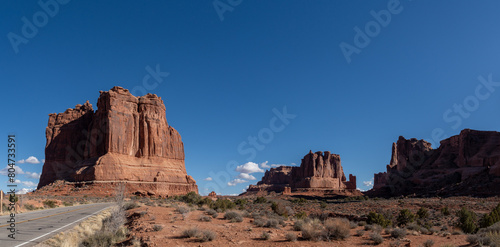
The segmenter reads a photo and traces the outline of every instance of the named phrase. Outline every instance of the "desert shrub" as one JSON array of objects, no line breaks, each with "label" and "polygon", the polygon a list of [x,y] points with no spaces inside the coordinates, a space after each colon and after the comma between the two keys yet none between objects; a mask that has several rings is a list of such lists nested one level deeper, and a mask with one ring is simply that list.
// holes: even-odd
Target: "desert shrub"
[{"label": "desert shrub", "polygon": [[236,205],[235,203],[228,199],[222,199],[220,198],[216,200],[211,206],[212,209],[223,212],[229,209],[233,209]]},{"label": "desert shrub", "polygon": [[63,202],[63,205],[67,207],[72,206],[73,206],[73,203],[71,202]]},{"label": "desert shrub", "polygon": [[473,245],[485,246],[489,246],[491,243],[491,242],[490,238],[484,235],[477,234],[475,235],[468,235],[466,239],[467,242]]},{"label": "desert shrub", "polygon": [[209,215],[213,218],[216,218],[218,215],[217,211],[216,211],[213,209],[208,209],[204,212]]},{"label": "desert shrub", "polygon": [[270,234],[264,231],[261,236],[262,239],[265,240],[269,240],[271,238]]},{"label": "desert shrub", "polygon": [[156,223],[153,227],[153,231],[158,232],[156,231],[160,231],[164,228],[163,227],[162,225],[157,225]]},{"label": "desert shrub", "polygon": [[199,200],[197,204],[200,206],[206,205],[210,207],[213,203],[213,200],[212,199],[208,197],[206,197],[202,198],[200,201]]},{"label": "desert shrub", "polygon": [[320,208],[324,209],[325,208],[327,207],[327,203],[323,201],[321,201],[320,204]]},{"label": "desert shrub", "polygon": [[307,199],[303,198],[295,198],[291,200],[292,203],[296,203],[301,205],[307,203]]},{"label": "desert shrub", "polygon": [[417,212],[417,217],[421,219],[424,219],[428,217],[429,215],[429,213],[427,209],[423,207],[421,207]]},{"label": "desert shrub", "polygon": [[184,214],[190,212],[190,208],[183,206],[179,206],[176,208],[176,212],[181,213],[179,214]]},{"label": "desert shrub", "polygon": [[375,242],[373,243],[377,245],[383,243],[384,241],[383,237],[378,233],[374,232],[375,233],[370,234],[370,239]]},{"label": "desert shrub", "polygon": [[365,221],[360,221],[356,224],[358,224],[358,226],[364,226],[368,223]]},{"label": "desert shrub", "polygon": [[285,206],[281,203],[272,202],[271,209],[277,214],[284,217],[288,217],[288,211],[287,211]]},{"label": "desert shrub", "polygon": [[198,204],[202,199],[202,197],[197,193],[193,191],[191,191],[185,195],[181,196],[180,200],[186,203],[193,204]]},{"label": "desert shrub", "polygon": [[248,201],[247,199],[242,199],[240,198],[235,200],[235,204],[239,206],[244,205],[245,205],[249,202]]},{"label": "desert shrub", "polygon": [[53,208],[57,207],[57,205],[56,201],[52,200],[46,200],[44,201],[43,202],[43,203],[46,207]]},{"label": "desert shrub", "polygon": [[295,220],[293,227],[294,231],[302,231],[302,228],[305,223],[305,221],[301,219],[300,219],[296,221]]},{"label": "desert shrub", "polygon": [[265,219],[258,217],[256,218],[254,218],[253,224],[257,226],[258,227],[262,227],[266,226],[267,222]]},{"label": "desert shrub", "polygon": [[320,220],[316,219],[314,219],[302,225],[302,231],[301,229],[303,239],[308,240],[318,241],[322,240],[324,228]]},{"label": "desert shrub", "polygon": [[408,224],[409,223],[413,222],[415,218],[415,216],[410,210],[406,209],[402,209],[397,217],[397,224],[400,226],[404,226]]},{"label": "desert shrub", "polygon": [[484,215],[482,219],[480,221],[480,226],[481,228],[485,228],[490,226],[500,221],[500,204],[499,204],[489,213]]},{"label": "desert shrub", "polygon": [[477,226],[475,222],[476,220],[476,214],[473,212],[463,207],[462,209],[457,212],[458,222],[458,227],[461,228],[464,233],[475,233],[477,230]]},{"label": "desert shrub", "polygon": [[263,197],[257,197],[254,201],[254,203],[267,203],[267,199]]},{"label": "desert shrub", "polygon": [[204,230],[198,234],[197,237],[200,242],[206,242],[215,240],[217,236],[213,231],[208,230]]},{"label": "desert shrub", "polygon": [[294,233],[293,233],[290,232],[286,234],[285,237],[287,241],[294,242],[297,240],[297,235]]},{"label": "desert shrub", "polygon": [[128,210],[140,207],[138,203],[134,201],[130,202],[128,202],[124,204],[123,208],[125,209],[123,210]]},{"label": "desert shrub", "polygon": [[295,217],[298,219],[305,219],[307,216],[306,212],[302,211],[297,213],[296,212]]},{"label": "desert shrub", "polygon": [[433,246],[435,242],[433,240],[429,239],[427,240],[423,243],[423,246],[426,247],[431,247]]},{"label": "desert shrub", "polygon": [[391,238],[392,237],[398,239],[404,238],[407,234],[406,230],[402,228],[396,228],[390,231]]},{"label": "desert shrub", "polygon": [[347,239],[350,235],[350,221],[344,218],[332,218],[334,219],[329,219],[324,222],[325,233],[324,234],[326,238],[326,239],[343,240]]},{"label": "desert shrub", "polygon": [[210,216],[204,215],[200,215],[199,217],[199,221],[205,222],[209,222],[213,220],[212,219]]},{"label": "desert shrub", "polygon": [[381,226],[385,228],[386,227],[391,224],[391,221],[386,219],[385,218],[382,214],[379,214],[374,212],[370,212],[368,215],[368,218],[366,223],[371,224],[376,224]]},{"label": "desert shrub", "polygon": [[272,228],[278,228],[279,222],[277,219],[268,219],[265,225],[265,227]]},{"label": "desert shrub", "polygon": [[243,218],[239,212],[233,211],[229,211],[224,214],[224,219],[229,220],[231,221],[229,222],[242,222],[243,220]]},{"label": "desert shrub", "polygon": [[349,221],[349,225],[351,229],[355,229],[358,225],[357,223],[353,221]]},{"label": "desert shrub", "polygon": [[36,208],[34,205],[26,203],[25,205],[24,203],[24,207],[28,210],[35,210]]},{"label": "desert shrub", "polygon": [[444,216],[448,216],[451,215],[451,211],[449,209],[447,205],[446,207],[442,208],[441,207],[441,212]]},{"label": "desert shrub", "polygon": [[415,223],[410,223],[406,225],[406,229],[416,231],[421,231],[421,229],[422,227]]},{"label": "desert shrub", "polygon": [[181,236],[185,238],[189,238],[198,236],[200,234],[200,230],[196,227],[192,228],[190,228],[183,231]]},{"label": "desert shrub", "polygon": [[363,230],[357,230],[356,232],[356,236],[361,237],[364,235],[365,231]]}]

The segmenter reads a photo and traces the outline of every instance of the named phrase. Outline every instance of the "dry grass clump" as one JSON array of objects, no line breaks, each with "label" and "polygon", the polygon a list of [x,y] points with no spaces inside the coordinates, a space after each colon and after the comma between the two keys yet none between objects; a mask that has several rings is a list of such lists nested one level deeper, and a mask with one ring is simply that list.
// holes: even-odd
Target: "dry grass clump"
[{"label": "dry grass clump", "polygon": [[302,236],[303,239],[308,240],[316,241],[320,241],[324,238],[323,237],[324,228],[320,220],[316,219],[315,219],[308,222],[304,223],[301,228]]},{"label": "dry grass clump", "polygon": [[376,245],[383,243],[384,241],[383,237],[379,234],[381,233],[373,232],[374,233],[370,234],[370,238],[374,243]]},{"label": "dry grass clump", "polygon": [[207,215],[209,215],[213,218],[217,218],[218,214],[216,210],[212,209],[208,209],[205,211]]},{"label": "dry grass clump", "polygon": [[202,242],[213,241],[218,236],[213,231],[207,230],[200,230],[196,227],[192,228],[191,228],[184,230],[181,236],[181,237],[188,238],[197,238],[198,241]]},{"label": "dry grass clump", "polygon": [[289,232],[289,233],[286,234],[285,237],[287,241],[293,242],[297,241],[297,235],[294,233]]},{"label": "dry grass clump", "polygon": [[213,220],[212,219],[210,216],[204,215],[200,215],[199,217],[199,221],[205,222],[209,222]]},{"label": "dry grass clump", "polygon": [[224,219],[230,220],[230,222],[241,222],[243,221],[243,217],[242,216],[239,212],[233,211],[229,211],[224,214]]},{"label": "dry grass clump", "polygon": [[265,240],[269,240],[271,238],[270,234],[264,231],[261,236],[262,239]]},{"label": "dry grass clump", "polygon": [[404,238],[407,234],[407,233],[406,229],[400,228],[396,228],[392,230],[391,229],[390,234],[393,238],[400,239]]},{"label": "dry grass clump", "polygon": [[344,218],[334,218],[332,219],[327,219],[324,223],[325,232],[324,233],[324,237],[328,240],[334,239],[335,240],[344,240],[350,237],[350,232],[351,226],[350,221]]}]

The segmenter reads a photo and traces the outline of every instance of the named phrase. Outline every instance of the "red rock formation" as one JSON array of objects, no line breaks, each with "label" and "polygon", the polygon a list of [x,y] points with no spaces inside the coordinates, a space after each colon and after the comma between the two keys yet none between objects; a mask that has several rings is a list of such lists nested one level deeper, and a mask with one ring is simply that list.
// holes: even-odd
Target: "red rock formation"
[{"label": "red rock formation", "polygon": [[211,197],[216,197],[217,196],[215,192],[213,191],[209,193],[208,196]]},{"label": "red rock formation", "polygon": [[45,155],[46,159],[38,187],[39,189],[57,180],[61,180],[77,184],[96,184],[126,182],[130,193],[134,190],[143,191],[151,195],[167,195],[184,194],[191,191],[197,191],[197,187],[193,178],[187,175],[184,163],[184,150],[180,135],[175,129],[168,125],[165,115],[165,107],[160,97],[150,94],[140,97],[135,97],[126,89],[115,87],[109,91],[100,93],[98,101],[98,110],[94,113],[92,106],[88,102],[83,105],[78,105],[73,109],[69,109],[62,113],[49,115],[49,121],[46,131],[47,141]]},{"label": "red rock formation", "polygon": [[311,150],[302,160],[300,167],[281,166],[276,168],[272,168],[266,172],[262,180],[255,185],[250,185],[246,192],[256,192],[263,191],[270,192],[272,191],[287,194],[294,192],[309,193],[309,192],[322,194],[331,193],[338,193],[341,191],[356,191],[356,176],[350,175],[350,181],[347,182],[340,161],[340,156],[336,154],[332,154],[327,151],[323,154],[323,152],[319,152],[313,153]]},{"label": "red rock formation", "polygon": [[497,189],[500,184],[500,133],[493,131],[480,131],[465,129],[460,134],[441,141],[440,148],[433,150],[427,141],[413,139],[407,140],[402,137],[394,144],[391,162],[387,167],[387,172],[374,175],[374,189],[369,193],[383,196],[404,195],[412,194],[425,195],[500,195],[500,191]]}]

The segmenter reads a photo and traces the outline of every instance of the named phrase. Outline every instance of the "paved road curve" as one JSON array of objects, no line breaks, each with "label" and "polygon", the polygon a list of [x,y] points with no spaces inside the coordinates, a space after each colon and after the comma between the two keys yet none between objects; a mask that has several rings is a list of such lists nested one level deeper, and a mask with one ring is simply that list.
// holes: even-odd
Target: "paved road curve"
[{"label": "paved road curve", "polygon": [[99,203],[97,204],[88,204],[76,206],[51,209],[29,212],[16,215],[16,227],[15,241],[7,236],[11,233],[8,229],[8,221],[10,217],[6,216],[0,216],[0,246],[5,247],[16,246],[21,246],[25,247],[32,246],[42,242],[57,233],[71,229],[77,224],[88,217],[101,211],[114,204],[108,203]]}]

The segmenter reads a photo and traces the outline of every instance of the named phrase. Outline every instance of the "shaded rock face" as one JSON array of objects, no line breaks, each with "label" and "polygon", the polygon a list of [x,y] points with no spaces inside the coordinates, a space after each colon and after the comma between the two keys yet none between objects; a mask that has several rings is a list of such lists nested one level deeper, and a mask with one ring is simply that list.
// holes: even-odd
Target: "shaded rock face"
[{"label": "shaded rock face", "polygon": [[441,141],[440,148],[433,150],[428,142],[421,140],[400,138],[393,146],[391,162],[387,167],[387,172],[375,174],[374,179],[374,188],[370,193],[382,196],[409,195],[409,194],[426,195],[476,195],[480,196],[499,195],[500,175],[500,133],[493,131],[480,131],[465,129],[460,134]]},{"label": "shaded rock face", "polygon": [[313,153],[311,150],[302,160],[300,167],[282,166],[276,168],[272,168],[266,172],[262,180],[255,185],[250,185],[246,192],[265,191],[283,192],[287,194],[300,191],[305,192],[337,191],[344,190],[356,190],[356,177],[350,174],[350,181],[347,181],[342,168],[339,155],[328,152],[319,152]]},{"label": "shaded rock face", "polygon": [[145,190],[147,194],[162,195],[184,194],[193,191],[197,191],[197,187],[193,178],[187,175],[184,163],[184,150],[182,141],[178,132],[168,124],[165,115],[165,107],[160,97],[150,94],[140,97],[135,97],[126,89],[115,87],[105,92],[101,91],[97,104],[98,110],[94,112],[92,105],[87,102],[83,105],[78,105],[73,109],[68,109],[64,113],[50,114],[46,134],[47,142],[45,152],[45,162],[38,187],[39,189],[57,180],[61,180],[76,184],[81,183],[106,183],[127,182],[127,188],[134,190]]}]

